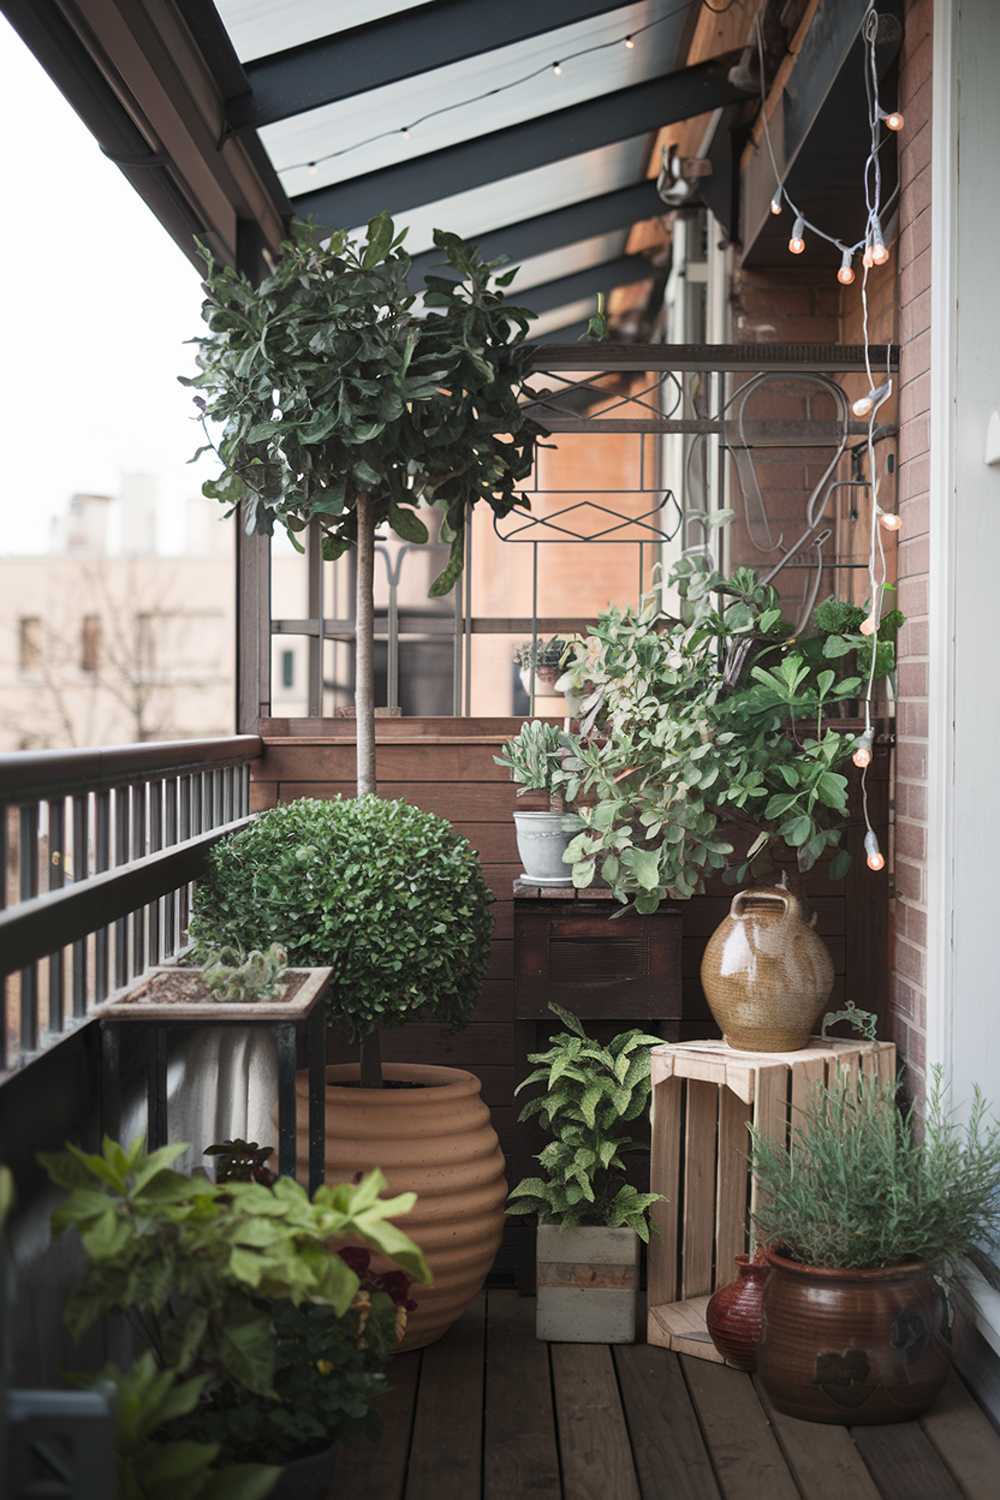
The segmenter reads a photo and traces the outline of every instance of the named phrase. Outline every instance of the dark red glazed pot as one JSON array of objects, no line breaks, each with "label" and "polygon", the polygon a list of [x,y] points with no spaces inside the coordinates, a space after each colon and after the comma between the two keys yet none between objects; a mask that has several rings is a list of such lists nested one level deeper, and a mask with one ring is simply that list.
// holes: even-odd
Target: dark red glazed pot
[{"label": "dark red glazed pot", "polygon": [[915,1419],[935,1401],[950,1367],[947,1306],[943,1292],[924,1261],[880,1269],[848,1270],[808,1267],[769,1250],[770,1273],[764,1290],[762,1335],[757,1351],[757,1372],[777,1410],[799,1418],[840,1425],[884,1424]]},{"label": "dark red glazed pot", "polygon": [[745,1254],[736,1257],[737,1279],[716,1291],[708,1303],[706,1317],[708,1331],[716,1348],[728,1364],[751,1373],[756,1367],[756,1350],[761,1334],[764,1287],[771,1268],[765,1261],[751,1260]]}]

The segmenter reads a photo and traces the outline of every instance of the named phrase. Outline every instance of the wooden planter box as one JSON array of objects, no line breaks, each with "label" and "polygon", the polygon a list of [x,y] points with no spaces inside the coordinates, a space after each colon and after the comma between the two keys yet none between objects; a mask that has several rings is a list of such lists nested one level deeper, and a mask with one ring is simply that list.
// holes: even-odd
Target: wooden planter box
[{"label": "wooden planter box", "polygon": [[751,1123],[766,1136],[787,1145],[797,1117],[816,1085],[829,1082],[837,1068],[894,1079],[896,1064],[894,1044],[815,1039],[803,1050],[783,1054],[738,1052],[721,1041],[666,1044],[652,1049],[651,1190],[665,1196],[651,1211],[653,1229],[648,1256],[647,1342],[722,1363],[705,1329],[705,1309],[712,1293],[736,1277],[735,1257],[750,1250],[750,1215],[756,1205],[757,1186],[749,1171],[747,1126]]}]

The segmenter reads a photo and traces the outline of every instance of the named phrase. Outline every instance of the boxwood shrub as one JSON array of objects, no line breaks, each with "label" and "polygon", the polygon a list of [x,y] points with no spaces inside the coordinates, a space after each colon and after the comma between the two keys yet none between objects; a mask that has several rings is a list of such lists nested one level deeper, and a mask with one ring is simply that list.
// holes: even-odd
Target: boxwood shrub
[{"label": "boxwood shrub", "polygon": [[403,802],[366,796],[359,799],[299,800],[267,810],[247,828],[214,846],[194,900],[191,933],[198,955],[222,945],[260,949],[277,942],[287,950],[289,966],[333,966],[331,1019],[345,1018],[355,1039],[362,1039],[379,1026],[404,1023],[418,1013],[457,1027],[469,1019],[487,963],[491,933],[490,895],[475,851],[444,819]]}]

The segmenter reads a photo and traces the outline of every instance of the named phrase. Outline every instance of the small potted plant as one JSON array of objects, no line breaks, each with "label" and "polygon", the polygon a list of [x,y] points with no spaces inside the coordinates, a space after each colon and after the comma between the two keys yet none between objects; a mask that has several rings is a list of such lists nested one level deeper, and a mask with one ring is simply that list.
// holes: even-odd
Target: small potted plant
[{"label": "small potted plant", "polygon": [[768,1248],[770,1271],[764,1293],[762,1338],[757,1348],[757,1373],[778,1411],[809,1420],[842,1425],[881,1424],[915,1419],[933,1403],[949,1371],[948,1308],[942,1281],[976,1244],[996,1243],[1000,1226],[1000,1127],[987,1118],[984,1100],[978,1091],[966,1125],[960,1126],[947,1109],[939,1071],[934,1074],[923,1119],[897,1109],[894,1088],[870,1076],[844,1076],[817,1090],[787,1151],[753,1130],[753,1166],[759,1193],[755,1227]]},{"label": "small potted plant", "polygon": [[547,641],[526,641],[518,643],[514,650],[514,662],[518,669],[523,688],[530,698],[534,689],[535,695],[558,696],[557,682],[561,674],[561,664],[567,648],[567,642],[559,637],[554,637]]},{"label": "small potted plant", "polygon": [[[408,1326],[406,1348],[418,1347],[440,1336],[478,1293],[501,1241],[506,1187],[503,1157],[477,1077],[463,1069],[381,1061],[380,1030],[419,1018],[457,1028],[468,1022],[489,958],[492,898],[476,853],[446,820],[404,802],[365,796],[357,799],[303,800],[280,804],[213,848],[196,894],[190,931],[198,949],[280,943],[295,965],[332,967],[327,1003],[330,1023],[345,1025],[360,1049],[360,1060],[327,1067],[326,1120],[326,1177],[334,1182],[379,1165],[394,1192],[415,1191],[419,1197],[410,1226],[430,1262],[434,1284],[416,1291],[417,1307]],[[298,1078],[300,1119],[307,1116],[308,1076]]]},{"label": "small potted plant", "polygon": [[533,792],[547,793],[549,801],[549,811],[514,811],[518,850],[524,867],[524,878],[530,883],[548,886],[568,886],[573,884],[573,874],[562,858],[570,841],[562,793],[559,789],[562,760],[568,743],[567,736],[555,725],[539,720],[530,720],[523,724],[517,736],[507,741],[494,759],[495,763],[508,769],[519,796]]},{"label": "small potted plant", "polygon": [[518,1085],[518,1090],[543,1082],[546,1090],[527,1104],[520,1116],[521,1122],[539,1116],[552,1139],[537,1156],[546,1176],[526,1178],[510,1192],[508,1214],[538,1214],[537,1260],[538,1264],[537,1337],[562,1342],[633,1342],[635,1334],[639,1292],[640,1241],[649,1242],[648,1208],[660,1195],[640,1191],[626,1179],[625,1153],[638,1149],[622,1127],[645,1114],[651,1089],[649,1048],[663,1039],[634,1029],[617,1035],[605,1048],[589,1037],[577,1017],[553,1004],[549,1008],[568,1030],[555,1034],[547,1051],[529,1055],[538,1066]]},{"label": "small potted plant", "polygon": [[[341,1253],[327,1254],[330,1241],[370,1245],[404,1276],[427,1280],[428,1270],[422,1252],[392,1220],[413,1208],[413,1194],[385,1200],[383,1175],[374,1170],[358,1183],[319,1187],[311,1200],[291,1178],[268,1180],[259,1149],[243,1142],[230,1143],[248,1170],[222,1174],[224,1182],[177,1172],[170,1166],[188,1147],[179,1143],[148,1154],[140,1137],[127,1148],[106,1139],[100,1156],[76,1149],[40,1158],[52,1179],[69,1193],[52,1220],[57,1232],[76,1228],[87,1260],[82,1279],[66,1306],[67,1325],[77,1337],[104,1316],[125,1317],[149,1352],[130,1372],[105,1372],[118,1391],[120,1465],[127,1478],[121,1493],[136,1500],[167,1500],[195,1460],[206,1493],[250,1500],[269,1494],[293,1500],[326,1493],[331,1481],[334,1441],[345,1420],[364,1416],[387,1358],[386,1338],[396,1330],[397,1306],[385,1286],[372,1281],[365,1252],[346,1245]],[[213,1489],[208,1481],[218,1463],[234,1487]],[[153,1486],[154,1474],[175,1487]]]}]

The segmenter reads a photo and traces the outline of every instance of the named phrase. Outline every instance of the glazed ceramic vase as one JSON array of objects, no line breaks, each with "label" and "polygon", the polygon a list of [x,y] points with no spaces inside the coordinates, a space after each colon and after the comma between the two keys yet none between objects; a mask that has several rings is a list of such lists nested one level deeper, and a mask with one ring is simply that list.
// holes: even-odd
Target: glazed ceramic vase
[{"label": "glazed ceramic vase", "polygon": [[[507,1189],[502,1151],[476,1076],[463,1070],[441,1066],[384,1063],[385,1082],[410,1087],[358,1088],[358,1064],[331,1065],[326,1068],[326,1183],[349,1182],[355,1173],[380,1167],[387,1179],[387,1195],[415,1191],[417,1202],[399,1225],[425,1253],[433,1278],[431,1286],[414,1285],[411,1295],[418,1305],[409,1315],[402,1351],[423,1347],[438,1339],[477,1296],[496,1255],[502,1237]],[[308,1073],[296,1076],[298,1179],[306,1181],[308,1152]]]},{"label": "glazed ceramic vase", "polygon": [[914,1420],[932,1404],[946,1380],[951,1361],[946,1300],[927,1264],[919,1262],[872,1270],[847,1270],[807,1267],[769,1250],[770,1272],[764,1290],[762,1335],[757,1351],[757,1373],[774,1406],[785,1414],[812,1421],[841,1425],[884,1424]]},{"label": "glazed ceramic vase", "polygon": [[783,886],[745,890],[734,897],[729,913],[710,938],[702,958],[701,979],[709,1007],[728,1044],[735,1050],[757,1052],[793,1052],[806,1046],[829,999],[833,983],[833,966],[828,950],[811,923],[805,922],[798,899]]},{"label": "glazed ceramic vase", "polygon": [[572,886],[571,868],[563,862],[563,855],[573,835],[564,829],[565,815],[562,811],[514,811],[514,818],[518,851],[523,865],[525,880],[530,883],[547,886]]},{"label": "glazed ceramic vase", "polygon": [[708,1331],[716,1348],[728,1365],[751,1373],[756,1367],[756,1349],[761,1336],[762,1310],[765,1284],[770,1269],[762,1253],[752,1260],[746,1255],[736,1256],[737,1279],[716,1291],[708,1303],[706,1317]]}]

